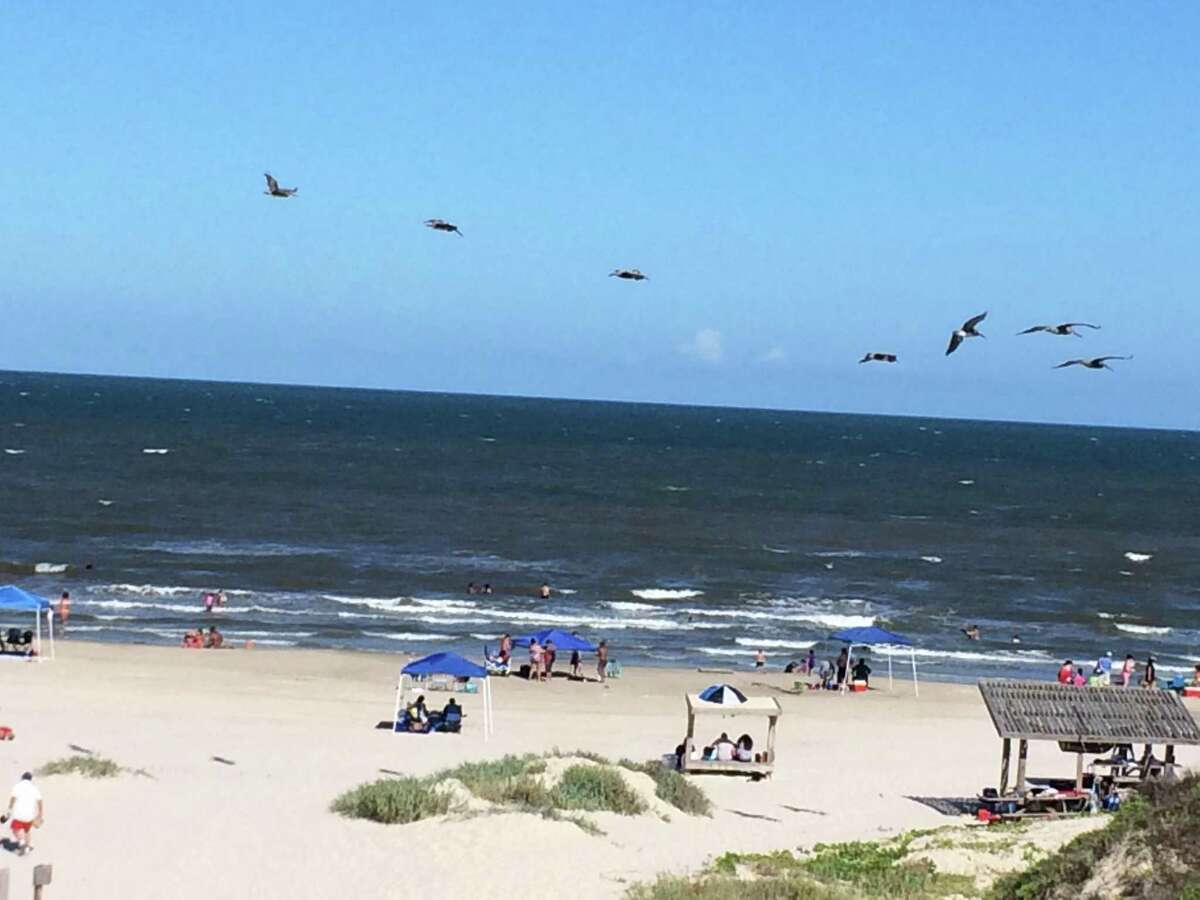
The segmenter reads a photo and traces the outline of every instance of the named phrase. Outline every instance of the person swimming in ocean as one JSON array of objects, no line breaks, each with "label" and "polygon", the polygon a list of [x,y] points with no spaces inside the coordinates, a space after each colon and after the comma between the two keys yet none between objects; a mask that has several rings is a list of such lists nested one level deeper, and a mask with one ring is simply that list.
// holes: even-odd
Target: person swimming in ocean
[{"label": "person swimming in ocean", "polygon": [[548,582],[543,582],[539,589],[538,594],[541,599],[550,599],[552,591]]},{"label": "person swimming in ocean", "polygon": [[967,628],[962,629],[962,631],[969,640],[976,641],[980,640],[981,634],[978,625],[973,624]]}]

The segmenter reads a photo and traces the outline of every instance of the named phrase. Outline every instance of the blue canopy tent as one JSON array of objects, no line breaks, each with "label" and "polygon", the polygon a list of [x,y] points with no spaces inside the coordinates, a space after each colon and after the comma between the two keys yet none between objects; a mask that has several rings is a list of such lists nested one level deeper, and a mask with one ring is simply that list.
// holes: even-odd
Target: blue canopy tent
[{"label": "blue canopy tent", "polygon": [[576,634],[556,629],[545,629],[518,637],[513,640],[514,646],[528,646],[533,638],[543,645],[552,640],[558,650],[589,652],[596,652],[598,647]]},{"label": "blue canopy tent", "polygon": [[35,628],[36,642],[34,646],[36,657],[39,661],[45,658],[42,646],[42,619],[44,614],[46,619],[49,642],[49,658],[54,659],[53,609],[49,601],[13,585],[0,587],[0,615],[6,612],[20,612],[33,613],[35,620]]},{"label": "blue canopy tent", "polygon": [[447,675],[457,678],[480,679],[482,683],[483,715],[483,727],[485,740],[489,739],[494,730],[494,720],[490,682],[487,669],[457,654],[450,652],[438,652],[410,662],[402,668],[397,690],[393,722],[397,721],[403,708],[408,685],[405,679],[423,678],[433,675]]},{"label": "blue canopy tent", "polygon": [[[843,629],[831,635],[829,639],[845,642],[847,646],[847,660],[855,646],[867,647],[872,646],[908,647],[910,651],[914,689],[915,695],[919,697],[919,690],[915,660],[915,652],[912,642],[904,636],[873,626]],[[889,690],[893,687],[892,655],[887,653],[889,670]],[[848,670],[846,678],[840,686],[841,690],[847,690],[850,674]]]}]

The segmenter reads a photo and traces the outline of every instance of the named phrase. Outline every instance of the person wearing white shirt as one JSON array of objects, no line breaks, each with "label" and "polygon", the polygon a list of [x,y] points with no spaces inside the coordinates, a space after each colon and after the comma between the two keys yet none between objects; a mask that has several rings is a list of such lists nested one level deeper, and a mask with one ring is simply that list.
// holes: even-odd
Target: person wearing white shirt
[{"label": "person wearing white shirt", "polygon": [[31,772],[25,772],[20,781],[12,788],[6,818],[11,819],[11,830],[18,844],[17,852],[23,856],[33,849],[29,842],[29,835],[32,828],[42,825],[44,809],[42,796],[37,786],[32,783],[33,776]]}]

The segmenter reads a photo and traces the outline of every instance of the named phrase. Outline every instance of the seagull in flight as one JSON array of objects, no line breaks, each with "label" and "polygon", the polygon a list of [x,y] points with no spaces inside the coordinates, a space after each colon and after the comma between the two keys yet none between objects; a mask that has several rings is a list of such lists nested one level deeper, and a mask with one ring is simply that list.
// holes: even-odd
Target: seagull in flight
[{"label": "seagull in flight", "polygon": [[1106,362],[1110,360],[1130,360],[1134,356],[1103,356],[1089,359],[1072,359],[1056,366],[1053,368],[1063,368],[1075,365],[1079,365],[1091,369],[1111,369]]},{"label": "seagull in flight", "polygon": [[897,359],[897,355],[888,353],[866,353],[863,358],[859,360],[859,364],[870,362],[896,363]]},{"label": "seagull in flight", "polygon": [[639,269],[619,269],[612,270],[608,277],[617,277],[621,279],[638,281],[647,280],[648,276],[644,275]]},{"label": "seagull in flight", "polygon": [[1079,327],[1087,327],[1095,330],[1099,330],[1100,326],[1088,323],[1078,322],[1073,323],[1065,323],[1053,326],[1045,325],[1039,325],[1033,326],[1018,333],[1018,335],[1023,335],[1038,332],[1044,332],[1060,336],[1072,335],[1078,337],[1083,337],[1075,329]]},{"label": "seagull in flight", "polygon": [[273,197],[287,198],[296,194],[299,188],[285,188],[281,187],[275,178],[269,173],[264,173],[267,185],[267,189],[264,193]]},{"label": "seagull in flight", "polygon": [[461,236],[463,235],[458,226],[444,220],[434,219],[425,220],[424,225],[432,229],[445,232],[453,232]]},{"label": "seagull in flight", "polygon": [[986,337],[981,333],[977,329],[978,324],[985,319],[988,313],[984,312],[967,320],[961,327],[952,333],[948,347],[946,351],[947,356],[955,351],[965,338],[972,337]]}]

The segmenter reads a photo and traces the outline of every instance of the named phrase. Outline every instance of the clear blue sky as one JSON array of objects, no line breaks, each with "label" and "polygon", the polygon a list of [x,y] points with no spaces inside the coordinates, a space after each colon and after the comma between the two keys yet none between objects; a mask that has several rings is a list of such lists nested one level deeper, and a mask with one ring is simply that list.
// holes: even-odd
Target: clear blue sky
[{"label": "clear blue sky", "polygon": [[[0,26],[0,313],[3,368],[1197,428],[1200,236],[1199,7],[1184,3],[837,3],[209,4],[21,2],[7,5]],[[1105,326],[1083,339],[1013,335],[1028,325],[1080,319]],[[987,336],[943,357],[949,332],[967,316],[988,309]],[[1049,367],[1073,355],[1135,354],[1113,373]],[[265,170],[301,191],[287,202],[262,196]],[[652,280],[633,284],[605,277],[614,266],[641,267]],[[856,365],[872,349],[899,353],[899,366]],[[455,220],[465,238],[423,229],[427,217]]]}]

